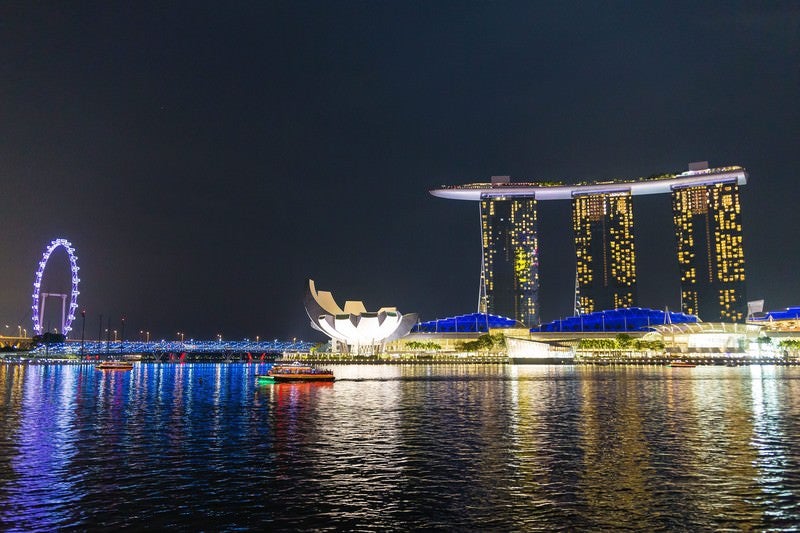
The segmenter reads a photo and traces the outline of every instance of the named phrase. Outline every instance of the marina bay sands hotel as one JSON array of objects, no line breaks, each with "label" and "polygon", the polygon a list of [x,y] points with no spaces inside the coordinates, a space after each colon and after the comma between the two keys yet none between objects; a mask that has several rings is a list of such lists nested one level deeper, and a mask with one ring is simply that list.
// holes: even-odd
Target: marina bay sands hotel
[{"label": "marina bay sands hotel", "polygon": [[711,322],[736,322],[744,320],[746,313],[744,261],[739,187],[747,183],[748,173],[741,167],[708,168],[707,162],[691,163],[688,171],[677,174],[666,174],[631,180],[619,180],[568,185],[556,182],[512,182],[508,176],[492,177],[491,182],[442,187],[429,192],[435,197],[480,202],[482,257],[479,300],[479,311],[514,318],[530,327],[539,323],[538,287],[537,201],[571,200],[576,262],[576,312],[582,314],[602,310],[637,306],[637,275],[632,196],[650,194],[671,194],[677,260],[680,270],[681,310]]}]

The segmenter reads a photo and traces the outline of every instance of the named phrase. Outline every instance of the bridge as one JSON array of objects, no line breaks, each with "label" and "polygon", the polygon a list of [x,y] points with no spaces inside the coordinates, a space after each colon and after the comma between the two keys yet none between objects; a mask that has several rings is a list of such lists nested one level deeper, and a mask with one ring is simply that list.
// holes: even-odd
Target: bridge
[{"label": "bridge", "polygon": [[161,356],[167,354],[217,354],[222,355],[243,354],[250,354],[255,357],[264,354],[279,354],[285,352],[308,352],[317,343],[299,340],[287,341],[276,340],[272,341],[252,341],[248,340],[234,341],[204,341],[200,340],[180,341],[162,341],[147,342],[129,341],[71,341],[46,345],[40,345],[29,353],[36,355],[120,355],[135,354]]},{"label": "bridge", "polygon": [[22,336],[0,336],[0,350],[6,349],[23,350],[30,349],[33,345],[33,338]]},{"label": "bridge", "polygon": [[[222,341],[184,340],[181,333],[181,341],[133,341],[71,340],[61,343],[49,343],[33,346],[34,340],[26,336],[10,337],[0,337],[0,351],[28,351],[30,355],[75,356],[99,356],[140,355],[160,358],[178,356],[182,358],[188,355],[219,355],[228,359],[234,356],[251,359],[287,352],[308,352],[316,343],[299,340],[285,341],[251,341],[246,339],[239,341]],[[46,248],[38,265],[34,280],[31,309],[32,313],[33,331],[41,336],[46,298],[54,296],[61,298],[61,328],[57,330],[66,336],[70,333],[77,309],[78,285],[80,281],[75,250],[70,241],[60,238],[52,241]],[[69,293],[42,292],[43,286],[42,282],[44,273],[52,253],[62,247],[68,255],[71,275],[71,289]],[[26,330],[18,326],[20,335]],[[85,321],[85,309],[81,313]]]}]

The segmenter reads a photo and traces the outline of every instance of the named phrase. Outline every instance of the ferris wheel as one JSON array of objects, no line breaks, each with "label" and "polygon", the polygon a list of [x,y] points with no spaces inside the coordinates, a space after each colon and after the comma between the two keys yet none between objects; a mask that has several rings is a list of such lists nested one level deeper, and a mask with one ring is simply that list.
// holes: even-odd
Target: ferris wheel
[{"label": "ferris wheel", "polygon": [[[42,323],[47,297],[60,297],[62,305],[62,320],[60,333],[66,335],[72,330],[71,325],[75,317],[75,312],[77,308],[78,286],[80,280],[78,276],[77,256],[74,254],[75,250],[67,239],[57,239],[52,241],[43,254],[38,266],[35,276],[34,283],[32,311],[33,330],[38,336],[44,332]],[[42,278],[50,256],[59,247],[63,247],[68,254],[71,273],[71,289],[70,294],[41,292],[41,286]],[[67,298],[69,298],[69,306],[67,307]]]}]

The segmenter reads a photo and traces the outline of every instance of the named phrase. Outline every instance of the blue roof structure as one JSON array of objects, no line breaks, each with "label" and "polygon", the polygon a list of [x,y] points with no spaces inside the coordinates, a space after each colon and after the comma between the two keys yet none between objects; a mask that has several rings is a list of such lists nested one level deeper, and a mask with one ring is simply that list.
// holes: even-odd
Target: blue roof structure
[{"label": "blue roof structure", "polygon": [[776,311],[770,311],[762,313],[756,313],[747,320],[754,322],[780,320],[789,320],[800,319],[800,306],[795,306],[793,307],[789,307],[784,310]]},{"label": "blue roof structure", "polygon": [[489,329],[521,327],[517,320],[501,316],[482,313],[473,313],[418,323],[412,328],[411,333],[488,333]]},{"label": "blue roof structure", "polygon": [[616,331],[620,332],[629,331],[648,331],[652,326],[670,323],[694,323],[699,321],[698,316],[677,312],[668,312],[646,308],[632,307],[600,311],[553,321],[531,329],[532,332],[589,332]]}]

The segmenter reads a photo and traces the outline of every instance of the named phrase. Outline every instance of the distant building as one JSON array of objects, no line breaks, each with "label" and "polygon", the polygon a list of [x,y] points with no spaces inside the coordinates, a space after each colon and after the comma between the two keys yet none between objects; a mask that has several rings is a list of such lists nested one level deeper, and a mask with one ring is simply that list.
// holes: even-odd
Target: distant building
[{"label": "distant building", "polygon": [[534,196],[506,198],[502,196],[487,196],[480,201],[482,244],[482,263],[478,310],[482,313],[512,317],[528,326],[538,323],[538,251],[536,229],[536,202]]},{"label": "distant building", "polygon": [[637,274],[632,202],[635,195],[672,194],[673,215],[681,277],[682,312],[710,321],[736,322],[745,320],[745,278],[739,186],[747,183],[748,173],[740,166],[708,168],[706,162],[689,164],[689,170],[678,174],[661,174],[638,179],[592,182],[570,185],[558,182],[513,182],[507,177],[493,177],[491,182],[442,187],[429,192],[436,197],[480,202],[482,261],[478,307],[479,312],[508,316],[531,327],[539,323],[539,256],[537,234],[537,202],[541,200],[571,200],[573,204],[573,224],[576,253],[576,310],[578,314],[637,305]]},{"label": "distant building", "polygon": [[748,323],[760,325],[768,332],[789,332],[793,333],[800,332],[800,306],[794,306],[781,310],[755,313],[748,318]]},{"label": "distant building", "polygon": [[510,329],[524,327],[517,321],[511,318],[483,313],[472,313],[468,314],[443,318],[417,323],[411,328],[411,333],[459,333],[484,334],[496,329]]},{"label": "distant building", "polygon": [[407,351],[409,343],[435,344],[438,351],[460,351],[464,342],[473,341],[486,334],[494,335],[501,333],[505,336],[512,335],[527,336],[530,330],[523,324],[511,318],[483,313],[472,313],[461,315],[436,319],[415,324],[408,335],[387,344],[386,348],[390,351]]},{"label": "distant building", "polygon": [[675,187],[672,194],[674,223],[677,246],[677,256],[681,277],[681,305],[684,312],[702,316],[706,321],[741,322],[746,318],[745,272],[739,187],[735,178],[698,186]]},{"label": "distant building", "polygon": [[693,323],[667,324],[652,328],[662,337],[666,352],[672,354],[692,354],[696,356],[717,356],[723,354],[742,357],[747,355],[751,343],[756,342],[761,333],[761,326],[751,324],[725,323],[720,322],[714,323],[697,322]]},{"label": "distant building", "polygon": [[596,311],[588,314],[570,317],[553,321],[534,328],[530,331],[543,333],[568,332],[577,333],[608,332],[633,332],[650,331],[657,325],[687,323],[698,323],[698,317],[679,312],[673,312],[644,308],[632,307],[609,310]]},{"label": "distant building", "polygon": [[616,193],[596,194],[576,194],[573,199],[573,224],[576,254],[577,288],[577,308],[580,315],[600,310],[630,307],[637,305],[636,258],[634,245],[632,200],[630,191]]}]

